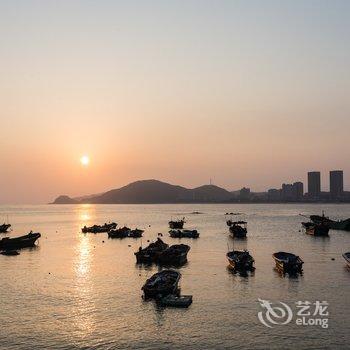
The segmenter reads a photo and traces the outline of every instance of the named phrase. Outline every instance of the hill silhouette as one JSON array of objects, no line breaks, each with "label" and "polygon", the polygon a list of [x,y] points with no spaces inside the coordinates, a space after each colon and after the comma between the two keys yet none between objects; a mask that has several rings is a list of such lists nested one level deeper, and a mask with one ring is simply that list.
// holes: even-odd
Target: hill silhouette
[{"label": "hill silhouette", "polygon": [[224,189],[214,185],[205,185],[192,189],[188,189],[184,187],[171,184],[156,180],[141,180],[129,184],[118,189],[113,189],[101,194],[71,198],[67,196],[58,196],[52,204],[71,204],[82,203],[105,204],[143,204],[180,203],[188,203],[223,202],[230,201],[234,197],[232,193]]}]

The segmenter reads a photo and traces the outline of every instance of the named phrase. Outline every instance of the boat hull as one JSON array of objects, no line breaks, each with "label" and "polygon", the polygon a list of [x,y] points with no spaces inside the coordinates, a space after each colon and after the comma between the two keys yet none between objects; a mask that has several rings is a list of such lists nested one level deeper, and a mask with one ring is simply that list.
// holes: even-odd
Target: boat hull
[{"label": "boat hull", "polygon": [[350,252],[346,253],[342,254],[342,255],[345,260],[348,267],[350,268]]},{"label": "boat hull", "polygon": [[302,273],[302,270],[303,262],[299,257],[294,255],[295,254],[281,252],[273,254],[273,258],[275,262],[277,270],[283,273],[293,274]]},{"label": "boat hull", "polygon": [[145,298],[149,299],[152,298],[164,297],[170,294],[178,294],[178,284],[181,277],[180,273],[173,270],[164,270],[160,272],[155,274],[149,279],[145,283],[142,288]]},{"label": "boat hull", "polygon": [[13,238],[7,238],[9,237],[3,238],[0,242],[0,250],[13,250],[25,248],[34,247],[37,240],[41,237],[41,233],[31,233],[29,234],[24,236]]}]

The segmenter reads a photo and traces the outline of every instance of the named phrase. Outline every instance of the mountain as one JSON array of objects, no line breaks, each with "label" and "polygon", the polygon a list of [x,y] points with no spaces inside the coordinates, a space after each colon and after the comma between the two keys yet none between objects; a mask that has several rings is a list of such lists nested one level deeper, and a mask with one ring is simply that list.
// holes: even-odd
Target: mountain
[{"label": "mountain", "polygon": [[167,203],[184,203],[207,202],[223,202],[230,201],[233,197],[232,193],[220,187],[212,185],[206,185],[192,189],[187,188],[166,183],[156,180],[144,180],[131,183],[118,189],[114,189],[98,195],[84,196],[73,198],[66,196],[59,196],[52,204],[70,204],[83,203],[106,204],[141,204],[152,203],[156,204]]},{"label": "mountain", "polygon": [[54,204],[76,204],[80,202],[74,199],[73,199],[66,195],[62,195],[58,197],[57,197],[53,203]]}]

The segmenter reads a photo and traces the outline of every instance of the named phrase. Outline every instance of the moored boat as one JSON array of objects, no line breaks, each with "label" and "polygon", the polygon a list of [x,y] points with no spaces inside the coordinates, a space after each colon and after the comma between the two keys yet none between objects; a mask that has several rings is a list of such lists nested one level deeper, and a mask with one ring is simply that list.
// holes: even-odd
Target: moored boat
[{"label": "moored boat", "polygon": [[10,256],[16,256],[20,254],[18,251],[14,250],[5,250],[0,252],[1,255]]},{"label": "moored boat", "polygon": [[323,211],[322,216],[318,215],[311,215],[310,218],[311,221],[316,224],[322,224],[326,226],[330,229],[337,230],[341,230],[350,231],[350,218],[343,220],[333,220],[326,216],[325,215]]},{"label": "moored boat", "polygon": [[178,286],[181,275],[179,272],[172,270],[164,270],[155,274],[150,278],[146,281],[142,288],[145,298],[157,298],[164,297],[170,294],[177,294],[178,290]]},{"label": "moored boat", "polygon": [[144,248],[140,247],[138,251],[134,253],[135,254],[137,263],[144,263],[149,264],[157,261],[158,257],[164,250],[168,248],[168,244],[164,243],[160,238],[157,238],[156,242],[152,242],[148,246]]},{"label": "moored boat", "polygon": [[198,238],[199,236],[199,232],[196,230],[187,230],[189,229],[182,230],[178,230],[180,229],[174,230],[170,230],[169,233],[172,238]]},{"label": "moored boat", "polygon": [[254,269],[254,258],[248,253],[250,252],[246,250],[240,251],[235,250],[228,252],[226,255],[229,262],[229,266],[234,270],[253,271]]},{"label": "moored boat", "polygon": [[305,233],[316,236],[328,236],[329,231],[329,227],[323,223],[317,224],[310,222],[303,222],[302,224],[305,230]]},{"label": "moored boat", "polygon": [[247,234],[247,222],[243,221],[234,221],[236,222],[232,222],[231,226],[229,228],[230,234],[231,232],[232,237],[237,238],[245,238]]},{"label": "moored boat", "polygon": [[128,237],[131,230],[131,229],[125,226],[124,227],[118,228],[108,231],[108,237],[111,238],[124,238]]},{"label": "moored boat", "polygon": [[18,237],[13,238],[7,237],[1,239],[0,242],[0,250],[13,250],[35,246],[35,242],[41,237],[41,233],[36,233],[30,232],[29,234]]},{"label": "moored boat", "polygon": [[275,261],[277,270],[284,273],[294,274],[303,272],[302,271],[302,266],[304,262],[302,261],[300,257],[291,253],[285,252],[278,252],[273,254],[273,258]]},{"label": "moored boat", "polygon": [[94,225],[90,227],[85,226],[82,228],[82,232],[85,233],[101,233],[108,232],[117,228],[117,223],[111,222],[113,223],[106,223],[102,225]]},{"label": "moored boat", "polygon": [[193,299],[192,295],[185,295],[179,296],[171,294],[170,294],[166,296],[157,300],[157,303],[162,306],[173,307],[184,308],[188,308],[192,303]]},{"label": "moored boat", "polygon": [[187,261],[187,255],[190,249],[191,248],[187,245],[183,244],[177,244],[169,247],[160,253],[157,258],[156,262],[160,264],[161,265],[175,266],[179,266],[185,264]]},{"label": "moored boat", "polygon": [[7,233],[9,229],[11,226],[11,224],[7,224],[5,223],[1,225],[0,226],[0,233]]},{"label": "moored boat", "polygon": [[347,252],[343,254],[342,255],[346,262],[349,268],[350,266],[350,252]]},{"label": "moored boat", "polygon": [[183,229],[183,227],[185,222],[185,218],[180,219],[182,220],[173,220],[169,221],[169,227],[172,229]]}]

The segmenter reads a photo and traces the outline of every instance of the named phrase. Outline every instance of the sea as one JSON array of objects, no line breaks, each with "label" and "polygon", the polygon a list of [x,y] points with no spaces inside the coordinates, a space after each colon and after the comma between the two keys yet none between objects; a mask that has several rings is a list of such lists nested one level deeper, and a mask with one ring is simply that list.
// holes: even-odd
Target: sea
[{"label": "sea", "polygon": [[[350,204],[184,204],[168,205],[83,205],[42,205],[0,206],[0,221],[9,220],[14,230],[7,236],[13,237],[25,234],[32,230],[42,235],[35,248],[23,249],[18,256],[0,256],[0,349],[349,349],[350,339],[349,323],[350,307],[350,270],[341,254],[350,251],[350,232],[330,230],[329,237],[314,237],[303,233],[301,222],[307,220],[303,215],[324,213],[333,218],[350,218]],[[142,284],[160,269],[156,266],[137,266],[134,254],[140,246],[144,247],[157,238],[159,233],[167,244],[185,243],[191,247],[186,265],[178,269],[181,273],[181,294],[193,296],[193,303],[188,309],[164,308],[142,298]],[[106,233],[84,234],[80,230],[84,225],[100,224],[113,220],[120,226],[138,227],[145,230],[143,238],[109,239]],[[304,262],[303,274],[298,276],[281,275],[276,269],[272,254],[279,251],[291,252],[300,256]],[[255,260],[256,271],[247,275],[236,273],[228,269],[227,250],[247,248]],[[168,220],[186,217],[185,228],[196,229],[201,233],[198,239],[174,239],[169,237]],[[231,239],[226,222],[231,212],[240,214],[232,218],[249,222],[247,240]]]}]

